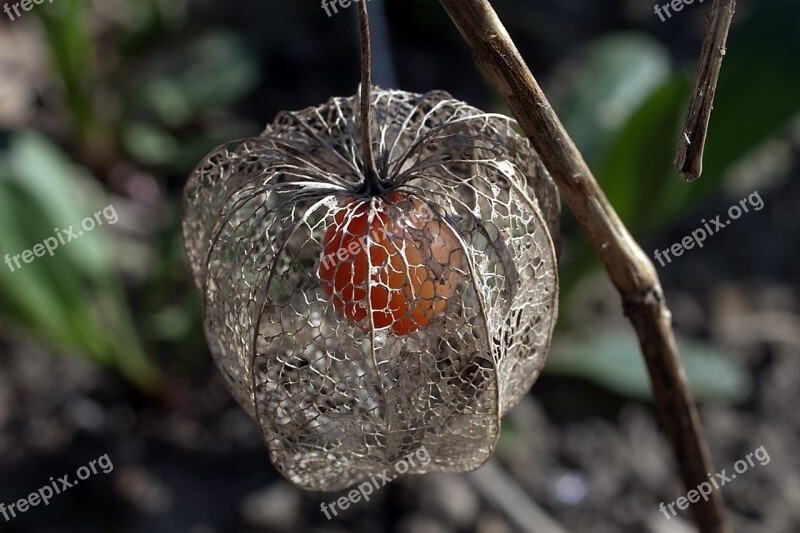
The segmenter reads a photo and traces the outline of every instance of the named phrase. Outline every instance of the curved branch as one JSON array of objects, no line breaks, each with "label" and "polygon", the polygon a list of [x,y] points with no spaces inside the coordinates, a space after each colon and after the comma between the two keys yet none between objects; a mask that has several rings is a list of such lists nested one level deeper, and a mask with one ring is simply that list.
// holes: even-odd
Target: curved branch
[{"label": "curved branch", "polygon": [[[652,263],[632,237],[608,201],[588,166],[561,123],[488,0],[439,0],[474,53],[477,61],[496,88],[543,160],[621,296],[625,312],[637,333],[650,376],[657,408],[675,454],[686,488],[693,489],[707,479],[707,473],[715,471],[702,430],[697,410],[680,362],[671,325],[671,315],[666,305],[658,276]],[[701,533],[730,533],[725,517],[720,491],[714,491],[708,501],[695,503],[692,508]]]}]

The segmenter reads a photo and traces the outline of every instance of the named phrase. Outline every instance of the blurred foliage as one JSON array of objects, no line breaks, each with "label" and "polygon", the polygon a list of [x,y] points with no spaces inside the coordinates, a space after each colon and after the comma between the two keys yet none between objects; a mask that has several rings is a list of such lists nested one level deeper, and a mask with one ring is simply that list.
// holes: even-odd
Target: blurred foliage
[{"label": "blurred foliage", "polygon": [[[554,104],[579,148],[585,155],[610,201],[635,237],[642,239],[668,226],[721,186],[729,171],[752,150],[779,134],[800,111],[800,71],[795,67],[800,46],[789,33],[776,31],[782,17],[796,21],[800,14],[800,4],[791,0],[777,0],[768,8],[759,9],[732,30],[721,76],[705,156],[703,177],[690,185],[679,176],[673,164],[694,75],[693,66],[689,65],[671,73],[665,68],[667,50],[651,38],[640,34],[625,34],[609,36],[594,42],[584,52],[571,79],[571,91]],[[597,268],[597,261],[584,243],[575,243],[574,258],[561,273],[565,294],[589,271]]]},{"label": "blurred foliage", "polygon": [[[45,9],[34,10],[41,20],[53,65],[64,85],[66,106],[80,154],[89,163],[101,168],[127,156],[146,167],[184,175],[211,149],[233,137],[241,136],[245,130],[234,118],[226,115],[225,120],[213,120],[216,114],[223,112],[252,90],[258,80],[258,71],[253,57],[239,36],[230,32],[216,30],[188,36],[186,41],[170,42],[170,31],[186,32],[183,10],[177,5],[158,0],[125,3],[126,16],[118,33],[92,38],[89,21],[93,20],[91,5],[86,0],[65,0]],[[110,57],[101,63],[96,61],[102,45],[113,45],[113,50],[104,50],[102,55]]]},{"label": "blurred foliage", "polygon": [[182,135],[174,132],[194,125],[215,110],[223,110],[233,105],[253,88],[258,79],[258,72],[253,58],[236,35],[225,31],[200,36],[186,46],[185,54],[169,58],[152,71],[149,76],[135,83],[129,94],[132,110],[139,116],[148,117],[147,122],[138,118],[123,122],[123,142],[127,152],[143,165],[161,168],[172,173],[185,174],[212,148],[244,133],[243,129],[227,120],[220,125],[198,133]]},{"label": "blurred foliage", "polygon": [[[114,263],[114,245],[105,224],[58,247],[53,254],[37,258],[30,265],[20,260],[21,268],[4,265],[0,277],[0,313],[20,328],[62,350],[85,355],[117,369],[130,380],[146,389],[157,387],[160,372],[144,354]],[[98,207],[112,205],[99,187],[49,142],[36,134],[24,133],[13,137],[9,149],[0,159],[0,225],[5,229],[0,234],[0,249],[7,253],[4,257],[13,261],[14,256],[57,234],[69,239],[62,230],[75,226],[74,233],[78,233],[82,221],[97,211]]]},{"label": "blurred foliage", "polygon": [[596,168],[608,151],[613,137],[630,121],[632,116],[645,102],[670,76],[670,63],[668,51],[648,35],[631,33],[613,35],[597,40],[585,51],[577,62],[576,69],[569,77],[569,85],[557,106],[564,111],[561,119],[591,167]]},{"label": "blurred foliage", "polygon": [[[631,331],[607,331],[579,342],[569,341],[554,342],[547,368],[549,373],[576,376],[592,381],[621,395],[652,400],[652,394],[647,372],[636,335]],[[706,343],[691,341],[678,337],[677,341],[682,362],[684,366],[689,384],[696,397],[718,401],[734,403],[744,399],[752,387],[752,381],[744,365],[727,353]]]},{"label": "blurred foliage", "polygon": [[53,65],[65,89],[65,106],[69,113],[79,142],[86,143],[94,133],[93,128],[97,127],[91,103],[92,99],[93,86],[97,82],[94,62],[95,44],[89,29],[88,2],[71,0],[54,4],[50,9],[38,9],[34,11],[41,21]]},{"label": "blurred foliage", "polygon": [[[675,170],[673,163],[695,72],[690,66],[671,72],[666,66],[667,51],[653,39],[640,34],[612,35],[593,42],[582,55],[570,80],[571,88],[554,106],[592,168],[610,201],[635,237],[641,240],[668,227],[713,192],[718,191],[732,168],[754,149],[780,134],[800,110],[800,71],[795,67],[800,49],[796,38],[787,32],[776,32],[783,18],[794,20],[800,19],[800,4],[791,0],[777,0],[768,8],[759,9],[732,30],[720,80],[705,155],[703,176],[696,182],[688,185]],[[585,377],[624,395],[649,396],[649,381],[634,337],[610,333],[568,348],[555,346],[545,371]],[[695,393],[732,401],[741,400],[748,386],[733,356],[722,354],[709,345],[685,343],[681,352]],[[580,301],[569,296],[583,278],[600,265],[585,241],[573,240],[569,259],[561,265],[562,302]],[[561,324],[561,330],[581,325]]]},{"label": "blurred foliage", "polygon": [[[237,35],[218,31],[198,34],[173,46],[164,46],[168,33],[179,26],[183,11],[160,0],[125,3],[127,11],[121,31],[101,38],[92,34],[93,16],[89,1],[65,0],[35,11],[41,23],[55,74],[63,84],[63,109],[73,134],[65,143],[76,151],[73,158],[103,174],[128,161],[140,168],[158,170],[163,176],[185,175],[211,148],[243,133],[245,128],[232,117],[214,120],[253,88],[259,75],[253,59]],[[101,227],[12,273],[4,264],[0,279],[0,314],[18,329],[58,349],[114,368],[143,390],[158,391],[162,385],[162,362],[146,353],[168,349],[173,364],[196,367],[205,351],[200,300],[186,276],[180,221],[179,198],[172,199],[166,223],[148,250]],[[10,135],[7,148],[0,151],[0,219],[6,229],[0,236],[0,250],[13,256],[55,234],[54,229],[72,226],[111,202],[93,171],[81,167],[43,136],[24,130]],[[145,281],[137,286],[137,306],[126,296],[120,271],[133,271]],[[113,44],[101,66],[97,60],[100,47]]]}]

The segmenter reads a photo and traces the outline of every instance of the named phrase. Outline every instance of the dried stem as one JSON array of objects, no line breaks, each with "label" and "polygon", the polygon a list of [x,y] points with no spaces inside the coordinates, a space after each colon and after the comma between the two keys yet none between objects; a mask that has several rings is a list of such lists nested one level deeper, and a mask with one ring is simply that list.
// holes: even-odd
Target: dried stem
[{"label": "dried stem", "polygon": [[371,137],[372,121],[371,105],[372,71],[371,44],[367,1],[360,1],[359,6],[359,12],[361,39],[361,140],[363,155],[365,182],[367,194],[379,194],[383,189],[376,168]]},{"label": "dried stem", "polygon": [[[666,305],[658,276],[652,263],[634,240],[609,203],[583,158],[559,120],[488,0],[440,0],[473,52],[476,59],[505,101],[542,158],[620,294],[626,314],[637,332],[652,383],[657,408],[675,454],[686,487],[691,490],[708,479],[707,474],[714,470],[697,411],[680,362],[671,325],[671,315]],[[720,491],[714,491],[708,501],[692,504],[695,518],[702,533],[726,533],[730,531],[725,518]]]},{"label": "dried stem", "polygon": [[704,148],[722,62],[726,52],[726,44],[736,5],[735,0],[715,0],[702,48],[691,99],[680,140],[675,163],[677,169],[687,181],[693,181],[699,178],[702,172]]}]

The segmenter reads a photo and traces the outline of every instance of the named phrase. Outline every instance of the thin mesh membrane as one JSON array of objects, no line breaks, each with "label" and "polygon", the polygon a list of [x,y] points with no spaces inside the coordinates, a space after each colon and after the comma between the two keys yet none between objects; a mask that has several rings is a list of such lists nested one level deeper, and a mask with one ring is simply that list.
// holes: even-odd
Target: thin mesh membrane
[{"label": "thin mesh membrane", "polygon": [[544,363],[557,313],[556,241],[558,233],[558,198],[555,186],[528,142],[513,131],[513,121],[500,115],[484,113],[439,91],[422,95],[376,89],[372,91],[374,121],[373,138],[378,170],[389,192],[374,198],[355,194],[364,181],[359,134],[358,97],[334,98],[319,107],[279,115],[260,137],[227,144],[212,152],[195,170],[185,189],[184,236],[194,277],[205,299],[205,329],[210,349],[231,393],[259,424],[273,464],[290,481],[308,490],[338,490],[390,468],[393,463],[424,446],[432,460],[426,465],[412,465],[411,473],[476,469],[491,456],[499,433],[500,419],[533,384]]}]

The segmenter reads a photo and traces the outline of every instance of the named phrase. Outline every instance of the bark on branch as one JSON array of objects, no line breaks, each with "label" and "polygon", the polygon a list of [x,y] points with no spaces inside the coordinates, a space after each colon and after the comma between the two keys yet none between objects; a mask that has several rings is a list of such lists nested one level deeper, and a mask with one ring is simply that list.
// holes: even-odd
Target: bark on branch
[{"label": "bark on branch", "polygon": [[736,5],[735,0],[715,0],[701,52],[691,99],[680,140],[675,163],[677,169],[687,181],[694,181],[702,174],[704,149],[722,62],[726,52],[726,44]]},{"label": "bark on branch", "polygon": [[[679,359],[671,324],[671,315],[665,303],[662,288],[653,264],[634,240],[608,201],[582,156],[565,130],[488,0],[440,0],[473,52],[477,61],[500,94],[542,158],[621,296],[625,312],[637,332],[652,383],[656,404],[687,489],[692,489],[708,479],[707,473],[715,472],[701,427],[698,414]],[[708,501],[695,503],[692,508],[701,533],[727,533],[731,531],[725,520],[720,491],[714,491]]]}]

